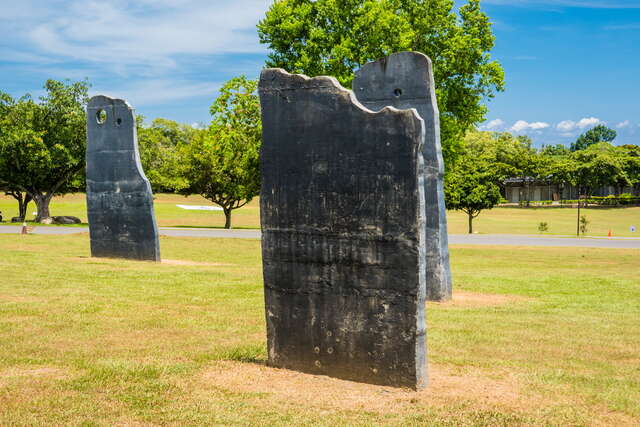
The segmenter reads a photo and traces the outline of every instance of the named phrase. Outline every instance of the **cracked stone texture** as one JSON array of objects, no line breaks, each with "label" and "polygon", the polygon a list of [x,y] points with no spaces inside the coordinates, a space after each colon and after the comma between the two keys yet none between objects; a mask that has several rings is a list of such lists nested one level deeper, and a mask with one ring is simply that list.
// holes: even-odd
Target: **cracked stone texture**
[{"label": "cracked stone texture", "polygon": [[435,88],[431,60],[420,52],[399,52],[377,61],[366,64],[356,73],[353,83],[353,90],[358,100],[369,109],[378,111],[389,105],[401,109],[415,108],[425,124],[425,140],[423,145],[425,198],[426,253],[427,299],[431,301],[443,301],[452,299],[452,280],[449,256],[446,209],[444,195],[444,165],[441,148],[439,114],[435,92]]},{"label": "cracked stone texture", "polygon": [[[138,148],[134,111],[126,101],[102,96],[94,96],[89,102],[87,108],[87,130],[88,138],[86,158],[87,203],[92,257],[125,258],[139,260],[160,261],[158,233],[154,210],[151,186],[142,169]],[[99,115],[101,111],[106,112],[106,118],[102,124]]]},{"label": "cracked stone texture", "polygon": [[370,383],[421,389],[428,383],[426,369],[424,191],[422,165],[423,121],[414,110],[398,110],[392,107],[375,112],[366,109],[333,78],[292,75],[280,69],[267,69],[262,72],[259,88],[263,119],[261,211],[263,263],[268,341],[268,363],[272,366]]}]

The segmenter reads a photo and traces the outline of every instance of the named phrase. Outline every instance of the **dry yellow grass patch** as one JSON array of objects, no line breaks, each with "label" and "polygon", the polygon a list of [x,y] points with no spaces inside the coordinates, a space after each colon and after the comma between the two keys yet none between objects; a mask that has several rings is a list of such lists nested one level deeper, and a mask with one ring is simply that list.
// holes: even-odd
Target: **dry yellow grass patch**
[{"label": "dry yellow grass patch", "polygon": [[429,302],[428,305],[436,305],[442,307],[476,308],[498,306],[525,301],[529,301],[532,299],[520,296],[510,295],[488,294],[460,291],[454,291],[452,300],[443,302]]},{"label": "dry yellow grass patch", "polygon": [[69,376],[67,371],[61,368],[44,366],[42,367],[16,368],[10,368],[0,372],[0,380],[18,378],[23,378],[25,377],[39,379],[65,379]]},{"label": "dry yellow grass patch", "polygon": [[169,259],[162,259],[161,264],[171,265],[178,266],[233,266],[236,264],[220,263],[203,262],[191,261],[179,260]]},{"label": "dry yellow grass patch", "polygon": [[[489,410],[525,414],[545,413],[559,407],[585,406],[586,411],[590,405],[570,394],[549,397],[533,391],[516,376],[505,371],[501,378],[489,377],[486,372],[476,368],[467,368],[461,372],[442,365],[429,364],[429,386],[421,391],[366,384],[283,369],[272,368],[261,364],[229,361],[221,361],[208,368],[190,386],[196,386],[200,393],[206,393],[206,390],[221,389],[234,393],[250,393],[262,395],[267,405],[310,409],[324,411],[363,411],[381,414],[407,414],[426,407],[452,408],[462,403],[478,410]],[[591,426],[635,426],[637,420],[625,414],[613,411],[603,406],[590,407],[592,413]]]},{"label": "dry yellow grass patch", "polygon": [[416,405],[443,405],[469,400],[479,407],[502,407],[512,409],[532,406],[531,396],[524,396],[518,382],[513,376],[498,380],[487,377],[478,372],[456,373],[446,367],[432,364],[429,368],[430,383],[428,388],[420,392],[404,389],[366,384],[283,369],[278,369],[258,364],[225,361],[217,363],[202,374],[201,380],[208,385],[223,388],[233,392],[269,394],[277,400],[285,401],[295,405],[348,410],[362,410],[380,412],[400,412]]}]

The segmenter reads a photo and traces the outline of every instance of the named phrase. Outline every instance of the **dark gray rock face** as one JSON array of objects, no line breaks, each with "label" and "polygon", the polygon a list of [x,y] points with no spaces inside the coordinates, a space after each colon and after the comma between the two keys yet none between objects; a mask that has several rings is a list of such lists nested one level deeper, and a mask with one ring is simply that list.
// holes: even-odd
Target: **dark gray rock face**
[{"label": "dark gray rock face", "polygon": [[435,92],[435,86],[430,58],[423,54],[415,52],[399,52],[378,61],[366,64],[356,74],[353,83],[353,90],[358,100],[369,109],[378,111],[389,105],[401,109],[415,108],[425,124],[425,141],[423,147],[424,167],[426,237],[427,300],[440,301],[452,299],[452,283],[449,254],[446,211],[443,186],[444,172],[444,165],[441,148],[439,114]]},{"label": "dark gray rock face", "polygon": [[418,388],[426,386],[425,298],[424,193],[422,163],[423,123],[414,110],[385,109],[375,113],[365,108],[333,78],[291,75],[279,69],[267,69],[262,73],[259,87],[263,119],[261,212],[263,261],[268,339],[268,362],[272,366],[376,384]]},{"label": "dark gray rock face", "polygon": [[72,216],[53,216],[52,219],[53,223],[56,224],[70,225],[71,224],[81,224],[81,220],[79,218]]},{"label": "dark gray rock face", "polygon": [[86,159],[87,163],[87,203],[92,257],[111,257],[141,260],[160,261],[158,233],[150,184],[144,174],[139,158],[135,121],[133,110],[126,101],[97,95],[90,100],[87,109],[87,127],[88,139]]}]

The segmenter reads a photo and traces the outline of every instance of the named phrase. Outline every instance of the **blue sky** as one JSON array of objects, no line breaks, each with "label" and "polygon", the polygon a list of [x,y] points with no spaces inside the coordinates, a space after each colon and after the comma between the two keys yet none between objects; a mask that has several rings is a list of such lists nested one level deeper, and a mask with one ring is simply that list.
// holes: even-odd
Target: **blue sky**
[{"label": "blue sky", "polygon": [[[267,52],[258,42],[255,26],[272,0],[99,0],[0,0],[0,89],[16,96],[29,92],[39,96],[44,79],[90,79],[93,94],[103,93],[128,99],[146,118],[164,117],[191,124],[209,121],[209,108],[221,84],[237,74],[257,76]],[[530,135],[537,145],[572,142],[580,133],[601,122],[619,131],[618,143],[640,143],[640,0],[483,0],[483,6],[493,21],[497,42],[493,56],[503,64],[506,72],[506,90],[488,103],[489,113],[482,128]]]}]

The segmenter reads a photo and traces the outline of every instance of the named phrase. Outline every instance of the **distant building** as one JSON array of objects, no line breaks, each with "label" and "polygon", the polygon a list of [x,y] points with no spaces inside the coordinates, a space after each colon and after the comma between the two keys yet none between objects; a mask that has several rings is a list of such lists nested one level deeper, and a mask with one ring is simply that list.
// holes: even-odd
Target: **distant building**
[{"label": "distant building", "polygon": [[[576,200],[579,196],[577,187],[567,183],[557,184],[553,184],[542,181],[538,181],[529,177],[524,178],[510,178],[504,181],[503,197],[510,203],[518,203],[522,201],[549,201]],[[605,197],[611,195],[618,195],[624,193],[634,194],[634,189],[630,187],[617,188],[616,186],[605,186],[595,190],[591,195],[598,197]]]}]

